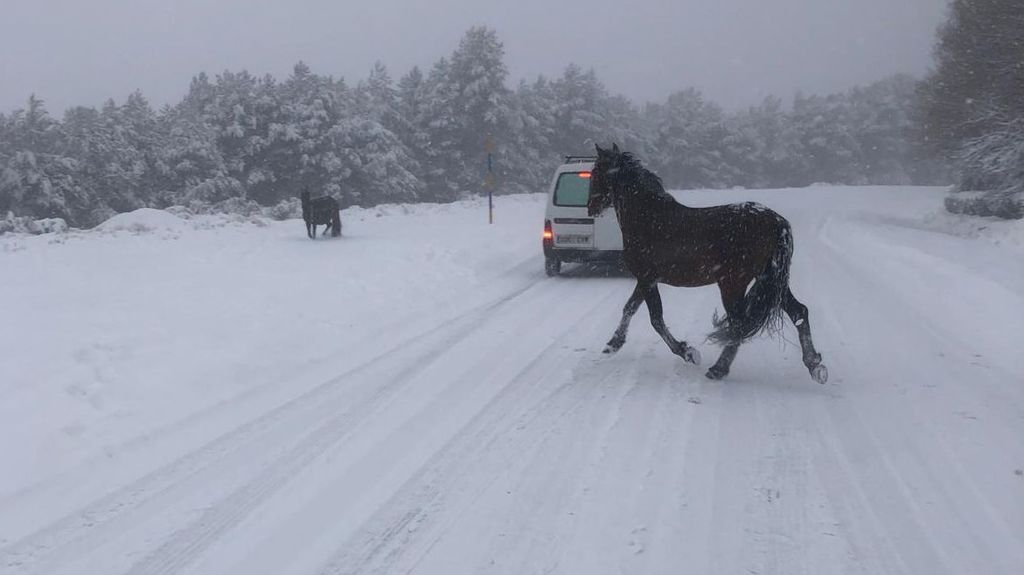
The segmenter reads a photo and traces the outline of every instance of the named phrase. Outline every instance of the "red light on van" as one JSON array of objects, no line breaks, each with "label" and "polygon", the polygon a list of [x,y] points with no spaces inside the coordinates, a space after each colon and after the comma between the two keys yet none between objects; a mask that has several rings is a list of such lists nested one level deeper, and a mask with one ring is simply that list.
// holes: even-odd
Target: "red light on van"
[{"label": "red light on van", "polygon": [[587,179],[591,178],[591,172],[579,172],[578,175],[580,178]]},{"label": "red light on van", "polygon": [[553,234],[552,225],[550,220],[545,220],[545,223],[542,237],[545,244],[551,244],[553,239]]}]

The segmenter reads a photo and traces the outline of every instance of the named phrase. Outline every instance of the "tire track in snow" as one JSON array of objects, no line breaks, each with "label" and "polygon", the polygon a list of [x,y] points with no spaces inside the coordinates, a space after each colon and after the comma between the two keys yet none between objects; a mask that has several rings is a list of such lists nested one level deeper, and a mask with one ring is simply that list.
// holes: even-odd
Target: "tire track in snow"
[{"label": "tire track in snow", "polygon": [[[195,560],[221,537],[244,520],[253,510],[288,482],[305,467],[342,440],[362,422],[379,412],[384,402],[396,393],[387,393],[384,401],[360,403],[357,417],[346,414],[326,423],[311,433],[284,457],[275,461],[271,468],[261,473],[244,486],[208,507],[200,517],[179,530],[158,548],[132,566],[130,573],[172,573],[180,570]],[[431,351],[416,359],[406,362],[403,372],[387,385],[405,388],[422,371],[447,359],[446,354],[459,342],[471,339],[488,327],[488,319],[475,323],[474,327],[457,334],[449,341],[433,346]],[[555,356],[550,350],[560,342],[554,338],[539,357],[532,360],[513,375],[504,386],[505,390],[518,387],[517,383],[523,374],[535,369],[543,358]],[[561,327],[562,333],[572,330],[574,322]],[[617,293],[609,293],[598,305]]]},{"label": "tire track in snow", "polygon": [[[496,405],[481,413],[481,437],[460,432],[457,443],[426,476],[412,480],[401,495],[365,527],[366,534],[345,544],[321,571],[326,574],[402,572],[431,569],[420,564],[445,554],[445,545],[457,544],[468,555],[478,555],[476,563],[462,556],[459,568],[448,565],[447,570],[474,572],[495,570],[494,560],[508,572],[540,572],[546,557],[557,559],[557,541],[573,531],[568,525],[580,520],[582,502],[590,491],[582,483],[598,483],[606,435],[624,426],[621,410],[624,397],[635,393],[640,380],[660,394],[669,393],[679,385],[674,371],[666,381],[650,382],[649,364],[671,365],[679,362],[664,349],[660,338],[655,341],[637,343],[647,350],[640,359],[626,351],[593,364],[585,363],[548,395],[534,398],[533,406]],[[484,521],[483,532],[473,526],[482,517],[506,516],[509,523],[494,537],[475,546],[465,539],[494,530],[493,521]],[[619,312],[616,305],[595,331],[603,336]],[[633,402],[632,414],[650,426],[650,419],[640,417],[644,408]],[[524,422],[513,425],[498,422],[514,415]],[[520,390],[520,395],[535,396],[535,391]],[[555,371],[549,366],[538,369],[543,374]],[[691,369],[690,377],[701,377],[700,373]],[[662,406],[657,413],[666,414],[668,407]],[[520,382],[509,388],[519,390]]]},{"label": "tire track in snow", "polygon": [[[510,531],[515,525],[525,535],[523,527],[537,523],[551,525],[547,530],[530,537],[522,537],[510,544],[500,541],[492,542],[493,558],[506,573],[547,570],[591,573],[612,570],[620,572],[644,572],[643,566],[651,551],[651,538],[658,527],[650,522],[648,493],[658,465],[653,459],[669,429],[668,419],[675,416],[685,425],[689,410],[674,411],[681,407],[668,399],[703,375],[698,368],[686,365],[689,375],[678,379],[677,369],[666,370],[666,366],[681,365],[681,361],[667,353],[661,340],[644,340],[631,358],[630,377],[620,382],[614,395],[602,396],[590,411],[603,415],[596,426],[576,425],[580,438],[573,438],[517,471],[522,499],[538,498],[543,503],[506,521]],[[567,455],[579,451],[582,464],[575,465]],[[553,494],[547,483],[557,487]]]},{"label": "tire track in snow", "polygon": [[[663,495],[654,488],[669,476],[661,471],[665,462],[671,462],[674,448],[665,442],[680,426],[687,427],[695,407],[692,390],[706,385],[702,369],[685,363],[671,354],[646,322],[644,311],[638,315],[630,343],[600,368],[628,365],[628,375],[622,376],[572,421],[565,423],[566,432],[545,442],[537,453],[513,466],[510,486],[514,500],[496,510],[503,518],[500,537],[492,535],[487,541],[487,550],[468,571],[510,573],[535,572],[604,572],[613,568],[619,572],[642,572],[660,528],[642,510],[664,508]],[[705,327],[717,293],[710,291],[665,289],[662,293],[672,330],[690,340]],[[473,519],[486,527],[490,519],[477,511]],[[662,461],[651,459],[662,446],[669,451]],[[472,534],[472,528],[464,527],[459,533]],[[430,564],[437,570],[442,558]]]},{"label": "tire track in snow", "polygon": [[[1013,438],[1020,424],[1013,408],[1020,394],[1007,397],[1008,389],[997,374],[980,375],[964,361],[936,361],[933,351],[965,348],[960,336],[918,312],[916,304],[902,301],[900,292],[885,283],[903,281],[900,277],[854,273],[864,266],[827,237],[828,227],[824,227],[826,253],[817,258],[825,274],[832,279],[831,290],[821,295],[833,304],[824,307],[829,329],[843,335],[852,316],[897,334],[914,333],[921,337],[901,342],[901,361],[844,365],[850,357],[871,356],[871,341],[851,340],[846,355],[837,356],[836,366],[850,374],[843,386],[852,384],[849,396],[826,402],[815,418],[822,444],[817,451],[822,481],[842,518],[841,522],[858,560],[868,563],[863,572],[946,573],[976,572],[1015,573],[1024,567],[1024,541],[1005,520],[1014,513],[996,503],[999,497],[1012,502],[1013,481],[1007,468],[1004,480],[997,480],[999,467],[986,450],[978,450],[970,434],[987,441],[1002,436],[1006,450],[1016,452],[1015,460],[1024,454]],[[985,416],[986,423],[967,426],[953,418],[955,411],[966,409]],[[1005,399],[995,404],[977,400],[994,396]]]},{"label": "tire track in snow", "polygon": [[[548,342],[511,350],[510,356],[483,370],[478,366],[465,372],[450,386],[457,396],[465,396],[465,388],[477,387],[486,380],[489,390],[478,400],[470,401],[472,412],[464,412],[467,419],[412,451],[430,453],[429,459],[397,465],[408,469],[405,475],[396,477],[395,491],[384,494],[392,503],[383,498],[378,508],[372,502],[358,505],[360,510],[347,509],[342,502],[336,510],[355,522],[364,512],[369,525],[399,524],[416,524],[418,511],[429,512],[419,501],[433,498],[442,501],[450,495],[443,483],[422,477],[433,477],[448,465],[472,466],[477,457],[465,453],[466,448],[476,453],[490,441],[503,441],[494,435],[504,429],[512,436],[518,435],[514,421],[524,411],[517,407],[524,402],[531,406],[544,402],[544,388],[551,385],[551,372],[559,373],[568,363],[578,361],[581,356],[566,352],[559,336]],[[428,409],[417,414],[418,422],[409,421],[408,429],[401,429],[379,445],[378,451],[390,443],[399,449],[392,456],[402,459],[408,441],[401,438],[411,430],[436,427],[437,423],[455,415],[438,410],[449,403],[437,395]],[[582,322],[589,321],[591,312],[614,298],[621,297],[618,289],[601,288],[607,291],[605,295],[568,315],[546,319],[549,325],[558,324],[555,334],[571,332]],[[304,523],[301,528],[320,536],[318,519],[330,522],[331,512],[320,510],[320,517],[298,512]],[[347,476],[334,479],[319,489],[332,489],[332,485],[345,484],[344,490],[358,489],[360,479]],[[325,564],[311,558],[329,556],[338,543],[327,538],[321,554],[309,553],[311,570],[319,563],[323,569]],[[377,476],[394,463],[383,463],[372,458],[361,462]],[[564,284],[551,300],[564,304],[566,294],[578,292]],[[359,546],[380,547],[372,542],[350,543],[343,553],[354,554]],[[533,337],[522,330],[513,330],[509,335],[500,335],[500,340],[518,336]],[[386,511],[400,505],[403,500],[413,511],[404,508],[397,516]],[[456,364],[465,363],[464,358],[452,356],[444,359]],[[551,306],[535,306],[543,308],[536,312],[546,317]],[[410,502],[406,500],[409,493],[423,491]],[[527,325],[538,323],[530,317],[521,320]],[[376,532],[388,531],[388,527],[370,527]],[[546,340],[553,336],[546,330],[541,339]],[[413,461],[421,457],[410,451]],[[364,549],[363,553],[373,557],[373,552]],[[491,452],[487,450],[481,457],[485,458]],[[272,533],[268,539],[277,540]],[[265,565],[257,559],[254,564]],[[550,285],[559,285],[559,279]]]},{"label": "tire track in snow", "polygon": [[[566,420],[574,420],[593,406],[593,400],[601,394],[609,392],[609,383],[625,375],[621,369],[608,372],[592,381],[582,381],[577,377],[568,378],[542,395],[536,394],[544,378],[571,360],[557,351],[548,350],[545,355],[529,365],[514,381],[441,451],[370,521],[364,530],[370,536],[346,543],[320,571],[325,575],[393,572],[404,559],[413,566],[427,554],[468,509],[472,506],[508,472],[508,466],[567,426]],[[535,374],[539,377],[533,385],[519,385],[530,381],[526,376]]]},{"label": "tire track in snow", "polygon": [[[344,386],[349,379],[373,369],[383,362],[392,360],[391,355],[406,345],[422,345],[423,333],[406,339],[366,362],[326,382],[249,422],[217,438],[194,451],[123,487],[88,506],[57,521],[33,534],[0,548],[0,565],[21,570],[35,570],[58,565],[81,554],[92,551],[98,542],[104,542],[149,516],[175,506],[183,483],[202,483],[201,476],[218,467],[226,456],[264,439],[264,432],[272,433],[286,423],[307,425],[311,414],[330,410],[331,402],[341,402],[348,398]],[[537,284],[527,284],[495,300],[449,320],[426,334],[427,338],[438,339],[440,343],[426,346],[427,350],[417,354],[411,366],[436,356],[438,351],[467,338],[482,325],[479,320],[527,292]],[[399,386],[391,386],[361,401],[379,403],[386,393],[396,393]],[[395,380],[407,382],[409,374],[416,368],[406,367],[402,377]]]}]

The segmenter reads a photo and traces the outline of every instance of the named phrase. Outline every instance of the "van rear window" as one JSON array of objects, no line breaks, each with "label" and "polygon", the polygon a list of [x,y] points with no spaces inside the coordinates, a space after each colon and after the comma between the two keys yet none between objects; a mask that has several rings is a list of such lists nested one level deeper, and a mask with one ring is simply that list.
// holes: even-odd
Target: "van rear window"
[{"label": "van rear window", "polygon": [[579,172],[577,173],[564,173],[559,176],[556,186],[555,193],[554,202],[556,206],[579,207],[586,207],[589,196],[590,172]]}]

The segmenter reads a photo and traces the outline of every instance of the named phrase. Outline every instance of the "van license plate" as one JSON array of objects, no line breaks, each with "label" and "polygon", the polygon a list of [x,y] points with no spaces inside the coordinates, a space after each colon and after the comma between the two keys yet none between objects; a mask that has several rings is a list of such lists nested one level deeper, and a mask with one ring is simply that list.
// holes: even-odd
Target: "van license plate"
[{"label": "van license plate", "polygon": [[568,235],[556,235],[556,243],[561,244],[577,245],[590,244],[590,235],[566,234]]}]

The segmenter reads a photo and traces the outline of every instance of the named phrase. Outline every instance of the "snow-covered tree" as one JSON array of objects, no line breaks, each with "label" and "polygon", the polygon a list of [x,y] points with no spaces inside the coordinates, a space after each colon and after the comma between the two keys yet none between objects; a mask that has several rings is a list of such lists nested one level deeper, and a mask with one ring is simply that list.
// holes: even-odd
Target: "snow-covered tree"
[{"label": "snow-covered tree", "polygon": [[952,0],[948,21],[940,31],[935,53],[936,68],[922,84],[919,93],[920,116],[923,127],[921,139],[936,152],[954,160],[958,172],[959,188],[969,190],[993,190],[997,195],[1024,188],[1024,175],[1019,167],[1013,166],[1024,137],[1021,120],[1024,115],[1024,4],[1018,0]]},{"label": "snow-covered tree", "polygon": [[808,183],[823,182],[842,184],[867,184],[860,161],[861,150],[851,118],[848,100],[845,94],[831,94],[827,96],[798,96],[794,99],[792,117],[794,128],[800,135],[800,153],[803,157],[803,165],[807,171],[800,176]]},{"label": "snow-covered tree", "polygon": [[991,110],[999,110],[1001,114],[1024,116],[1024,104],[1021,97],[1024,92],[1024,4],[1018,0],[952,0],[947,21],[940,31],[935,51],[936,68],[922,84],[921,95],[927,141],[938,150],[953,155],[966,140],[985,135],[990,128],[984,119],[991,117]]},{"label": "snow-covered tree", "polygon": [[665,103],[649,105],[644,113],[653,133],[651,162],[669,187],[683,188],[722,187],[730,183],[724,161],[725,116],[721,108],[705,99],[699,91],[693,88],[671,94]]},{"label": "snow-covered tree", "polygon": [[958,157],[961,167],[961,178],[960,187],[967,190],[992,190],[1006,194],[1017,193],[1024,193],[1024,117],[1012,117],[1001,111],[993,110],[983,119],[989,127],[987,134],[969,139],[962,144]]},{"label": "snow-covered tree", "polygon": [[554,119],[553,143],[556,149],[565,154],[591,154],[595,143],[607,141],[611,135],[607,133],[608,119],[602,114],[607,94],[604,85],[599,81],[593,69],[584,72],[577,66],[571,63],[564,71],[562,76],[552,83],[551,91]]},{"label": "snow-covered tree", "polygon": [[218,146],[216,128],[184,109],[177,109],[167,113],[163,119],[165,132],[162,139],[162,144],[157,163],[161,176],[161,188],[158,194],[158,205],[195,202],[214,203],[240,196],[242,188],[241,182],[230,176],[222,153]]},{"label": "snow-covered tree", "polygon": [[[496,150],[514,144],[514,135],[510,129],[512,115],[511,94],[505,84],[508,73],[504,61],[504,49],[493,30],[482,27],[475,27],[466,32],[450,59],[443,59],[437,62],[426,79],[421,116],[417,124],[425,130],[428,140],[421,152],[423,161],[427,166],[426,177],[429,197],[436,200],[454,199],[463,193],[482,192],[487,154],[485,143],[490,139]],[[497,154],[498,172],[507,172],[513,167],[505,164],[504,154]]]},{"label": "snow-covered tree", "polygon": [[908,184],[912,182],[918,160],[911,139],[911,115],[917,83],[913,78],[905,75],[896,75],[862,88],[854,88],[848,92],[850,120],[854,128],[860,154],[858,163],[867,182],[871,184]]},{"label": "snow-covered tree", "polygon": [[[403,137],[414,140],[415,134],[412,121],[404,114],[398,92],[394,87],[386,67],[377,61],[366,81],[360,84],[355,92],[355,110],[338,128],[337,141],[341,143],[352,170],[347,186],[359,191],[359,204],[368,205],[384,202],[413,202],[419,199],[425,186],[419,176],[420,166],[416,156]],[[414,82],[412,86],[405,86],[408,106],[416,107],[417,78],[413,77],[409,82]]]},{"label": "snow-covered tree", "polygon": [[92,223],[87,216],[92,200],[75,179],[78,162],[61,154],[60,146],[63,136],[61,124],[49,116],[43,101],[33,95],[29,99],[26,109],[14,111],[6,120],[4,132],[7,140],[0,170],[0,210],[38,217],[63,218],[73,224],[88,225]]},{"label": "snow-covered tree", "polygon": [[799,176],[807,171],[799,152],[799,138],[779,97],[768,96],[759,104],[730,116],[727,120],[724,153],[733,178],[732,184],[750,187],[783,187],[808,184]]},{"label": "snow-covered tree", "polygon": [[557,138],[555,96],[551,82],[542,76],[531,83],[522,82],[515,92],[509,130],[515,136],[515,145],[507,147],[508,160],[514,167],[510,178],[518,188],[524,191],[534,192],[543,191],[560,159],[560,154],[565,153],[556,146]]}]

